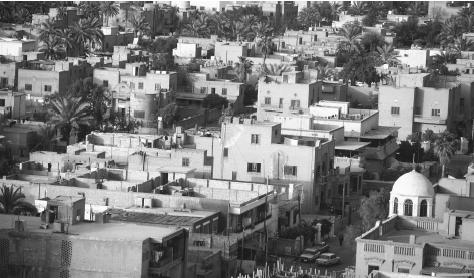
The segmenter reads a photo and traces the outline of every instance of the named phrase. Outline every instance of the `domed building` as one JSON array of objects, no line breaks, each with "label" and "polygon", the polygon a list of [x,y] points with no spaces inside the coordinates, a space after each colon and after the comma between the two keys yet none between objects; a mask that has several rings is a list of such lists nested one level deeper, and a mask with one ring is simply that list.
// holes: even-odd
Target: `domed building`
[{"label": "domed building", "polygon": [[435,194],[432,183],[423,175],[414,170],[403,175],[397,179],[393,186],[390,196],[390,211],[389,216],[397,215],[421,217],[432,217],[433,215],[434,198]]}]

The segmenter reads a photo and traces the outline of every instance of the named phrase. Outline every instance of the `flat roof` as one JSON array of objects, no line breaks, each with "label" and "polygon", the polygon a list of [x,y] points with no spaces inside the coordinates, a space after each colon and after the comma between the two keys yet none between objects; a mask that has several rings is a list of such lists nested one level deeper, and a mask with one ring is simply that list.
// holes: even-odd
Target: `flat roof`
[{"label": "flat roof", "polygon": [[370,142],[366,142],[348,141],[344,141],[340,142],[336,142],[335,149],[336,150],[342,150],[355,151],[367,146],[368,145],[370,145]]},{"label": "flat roof", "polygon": [[400,127],[393,127],[383,126],[379,126],[375,129],[370,130],[360,137],[360,138],[371,139],[384,139],[400,129]]},{"label": "flat roof", "polygon": [[474,242],[470,241],[462,240],[453,238],[449,239],[446,237],[434,232],[430,232],[419,230],[411,230],[405,229],[397,230],[393,229],[382,236],[379,240],[386,241],[390,241],[402,243],[409,243],[410,235],[415,235],[415,243],[421,245],[425,243],[435,245],[446,245],[456,247],[463,247],[471,249],[474,249]]},{"label": "flat roof", "polygon": [[118,209],[109,209],[105,212],[111,213],[111,220],[123,222],[142,223],[175,226],[191,226],[198,221],[211,215],[216,214],[213,212],[196,214],[194,217],[192,211],[187,213],[181,211],[173,212],[171,211],[168,213],[164,211],[160,214],[156,212],[155,213],[145,212],[137,212],[128,210]]},{"label": "flat roof", "polygon": [[81,223],[69,226],[68,234],[60,233],[54,233],[52,228],[46,229],[40,229],[41,221],[40,217],[34,217],[0,214],[0,230],[13,230],[15,221],[19,218],[19,219],[24,221],[25,231],[37,234],[43,234],[49,236],[62,236],[104,240],[118,240],[141,241],[150,238],[159,241],[161,241],[181,230],[174,227],[172,228],[133,223],[103,223],[105,224],[83,222]]}]

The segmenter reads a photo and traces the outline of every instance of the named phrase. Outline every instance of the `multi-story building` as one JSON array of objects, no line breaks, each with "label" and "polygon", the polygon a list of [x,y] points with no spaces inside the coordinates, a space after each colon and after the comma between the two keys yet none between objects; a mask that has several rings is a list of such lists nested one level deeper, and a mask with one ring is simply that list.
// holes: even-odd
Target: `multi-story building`
[{"label": "multi-story building", "polygon": [[112,110],[125,119],[135,119],[143,122],[145,127],[154,127],[156,120],[155,116],[159,108],[163,107],[174,100],[177,87],[177,73],[164,71],[146,71],[145,64],[141,63],[126,63],[125,69],[105,67],[94,69],[93,78],[94,83],[105,87],[111,92],[113,100]]},{"label": "multi-story building", "polygon": [[169,277],[184,278],[186,270],[188,232],[183,228],[167,228],[143,224],[139,225],[132,223],[75,223],[71,225],[60,220],[54,220],[48,223],[41,218],[24,216],[19,221],[17,216],[1,214],[0,251],[2,258],[0,270],[7,278],[25,275],[36,277],[102,277],[107,274],[116,277]]},{"label": "multi-story building", "polygon": [[470,99],[471,85],[465,85],[457,84],[453,86],[443,87],[425,87],[413,86],[403,87],[381,86],[379,90],[378,106],[379,110],[380,124],[386,126],[395,126],[400,127],[399,132],[399,140],[404,140],[410,135],[416,132],[422,132],[428,129],[432,130],[437,133],[446,130],[457,133],[461,136],[471,138],[472,119],[470,117],[471,113],[466,112],[471,109],[466,106],[467,102],[466,97]]},{"label": "multi-story building", "polygon": [[278,25],[286,24],[293,21],[297,18],[298,12],[298,6],[295,5],[294,1],[267,1],[258,3],[260,7],[264,16],[268,17],[272,20]]},{"label": "multi-story building", "polygon": [[231,80],[217,79],[211,79],[209,73],[189,73],[191,86],[191,92],[186,91],[177,93],[176,98],[182,102],[186,102],[191,103],[195,102],[200,103],[207,95],[214,94],[218,95],[227,99],[232,106],[235,112],[239,112],[243,107],[244,89],[245,87],[243,83],[235,82]]},{"label": "multi-story building", "polygon": [[[449,191],[455,187],[446,187],[439,185],[435,188],[429,180],[420,173],[413,171],[401,176],[394,184],[390,195],[389,218],[383,221],[377,221],[374,227],[356,239],[357,245],[357,252],[355,273],[357,277],[366,277],[373,271],[393,272],[437,276],[441,276],[445,273],[467,273],[472,275],[473,269],[472,265],[474,250],[474,239],[469,231],[473,228],[474,222],[470,216],[474,210],[472,197],[456,193],[460,190]],[[468,173],[469,179],[472,173]]]},{"label": "multi-story building", "polygon": [[18,91],[27,94],[29,98],[38,99],[43,99],[43,97],[59,92],[63,92],[74,82],[79,79],[88,77],[92,75],[92,69],[89,63],[81,61],[74,63],[66,61],[46,62],[48,61],[32,61],[27,63],[24,67],[18,69]]},{"label": "multi-story building", "polygon": [[220,132],[220,141],[212,136],[193,137],[188,144],[193,144],[198,148],[208,150],[207,154],[213,158],[212,178],[242,181],[253,181],[263,182],[268,179],[271,184],[280,184],[297,183],[303,185],[303,195],[302,210],[306,212],[314,212],[319,210],[323,198],[320,192],[322,184],[327,182],[326,177],[333,175],[334,155],[334,140],[293,135],[282,135],[281,124],[270,122],[258,122],[251,119],[227,118],[222,125]]},{"label": "multi-story building", "polygon": [[36,46],[36,41],[34,40],[20,40],[13,38],[0,38],[0,55],[5,56],[22,56],[24,52],[27,52],[34,51]]},{"label": "multi-story building", "polygon": [[26,104],[26,95],[23,93],[19,93],[13,92],[9,90],[0,90],[0,114],[4,118],[15,119],[19,120],[24,118],[26,111],[25,102]]},{"label": "multi-story building", "polygon": [[0,88],[16,88],[18,79],[17,80],[18,74],[19,63],[15,62],[8,62],[6,63],[0,63]]},{"label": "multi-story building", "polygon": [[97,50],[105,52],[113,52],[115,46],[126,46],[133,42],[135,36],[133,32],[119,32],[118,26],[113,26],[111,27],[107,26],[101,28],[103,35],[100,45],[96,45],[93,41],[91,44],[91,49]]}]

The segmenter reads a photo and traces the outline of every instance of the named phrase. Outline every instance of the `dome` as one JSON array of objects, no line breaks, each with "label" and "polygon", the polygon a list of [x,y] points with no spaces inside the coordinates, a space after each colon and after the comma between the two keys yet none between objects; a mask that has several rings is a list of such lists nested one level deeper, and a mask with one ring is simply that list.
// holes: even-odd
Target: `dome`
[{"label": "dome", "polygon": [[414,170],[410,172],[403,175],[397,179],[392,188],[391,195],[397,195],[419,197],[434,197],[434,191],[432,183],[423,175]]}]

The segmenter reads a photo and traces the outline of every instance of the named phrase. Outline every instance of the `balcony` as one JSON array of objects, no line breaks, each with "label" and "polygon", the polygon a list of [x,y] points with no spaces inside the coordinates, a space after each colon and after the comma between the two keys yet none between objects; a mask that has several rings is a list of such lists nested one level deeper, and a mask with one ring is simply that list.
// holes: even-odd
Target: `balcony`
[{"label": "balcony", "polygon": [[414,115],[414,122],[417,123],[434,124],[438,124],[445,125],[447,120],[439,117],[424,117],[421,115]]}]

